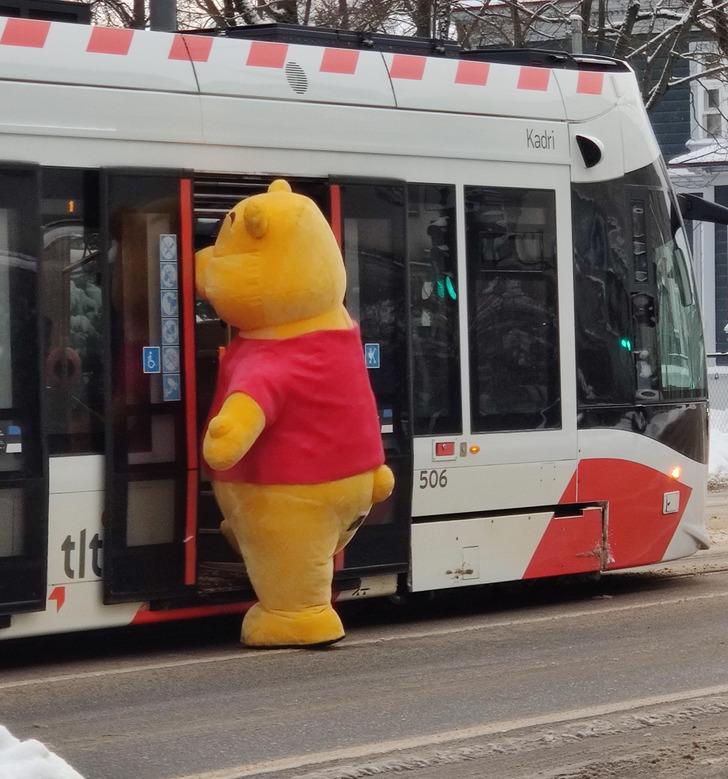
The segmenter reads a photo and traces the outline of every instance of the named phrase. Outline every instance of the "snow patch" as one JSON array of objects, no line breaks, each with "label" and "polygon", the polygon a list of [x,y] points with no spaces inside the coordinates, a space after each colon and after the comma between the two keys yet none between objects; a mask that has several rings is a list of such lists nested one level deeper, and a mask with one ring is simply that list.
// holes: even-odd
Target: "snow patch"
[{"label": "snow patch", "polygon": [[718,489],[728,487],[728,410],[711,408],[710,415],[709,484],[710,489]]},{"label": "snow patch", "polygon": [[13,736],[6,728],[0,725],[0,779],[83,779],[83,777],[58,756],[50,752],[43,744],[36,740],[21,741]]}]

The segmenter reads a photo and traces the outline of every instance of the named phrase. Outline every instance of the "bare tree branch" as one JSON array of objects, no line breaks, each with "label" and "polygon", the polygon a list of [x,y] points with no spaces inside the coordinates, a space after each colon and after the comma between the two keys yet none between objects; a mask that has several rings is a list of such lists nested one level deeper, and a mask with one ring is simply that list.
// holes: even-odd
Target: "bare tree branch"
[{"label": "bare tree branch", "polygon": [[614,47],[613,56],[617,58],[624,58],[627,54],[629,42],[632,36],[634,27],[640,8],[640,4],[639,0],[633,0],[629,6],[624,20],[620,34]]}]

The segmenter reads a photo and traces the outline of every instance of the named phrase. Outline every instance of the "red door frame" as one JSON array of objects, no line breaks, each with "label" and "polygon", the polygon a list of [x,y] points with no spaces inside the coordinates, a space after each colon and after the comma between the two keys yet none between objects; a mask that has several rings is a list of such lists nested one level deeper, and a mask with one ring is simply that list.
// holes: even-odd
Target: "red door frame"
[{"label": "red door frame", "polygon": [[180,182],[180,210],[181,266],[183,347],[186,431],[187,467],[187,491],[184,548],[184,581],[186,585],[196,584],[197,548],[197,512],[199,481],[199,466],[197,420],[196,377],[194,249],[193,244],[193,203],[192,180],[184,177]]}]

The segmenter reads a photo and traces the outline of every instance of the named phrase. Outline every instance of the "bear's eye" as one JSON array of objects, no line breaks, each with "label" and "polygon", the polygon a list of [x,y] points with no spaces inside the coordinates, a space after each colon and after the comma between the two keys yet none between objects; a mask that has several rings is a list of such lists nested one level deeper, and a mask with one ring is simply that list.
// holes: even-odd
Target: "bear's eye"
[{"label": "bear's eye", "polygon": [[235,220],[235,212],[230,212],[229,214],[231,226],[234,224]]}]

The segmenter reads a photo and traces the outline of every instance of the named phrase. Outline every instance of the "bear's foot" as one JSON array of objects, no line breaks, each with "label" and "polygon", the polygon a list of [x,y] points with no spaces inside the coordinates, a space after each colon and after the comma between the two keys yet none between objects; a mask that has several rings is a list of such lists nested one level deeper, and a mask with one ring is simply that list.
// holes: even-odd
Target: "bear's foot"
[{"label": "bear's foot", "polygon": [[266,610],[257,602],[246,614],[243,621],[241,639],[244,644],[251,647],[269,647],[318,646],[331,644],[344,638],[345,634],[341,620],[335,610],[330,606],[309,609],[298,611]]}]

